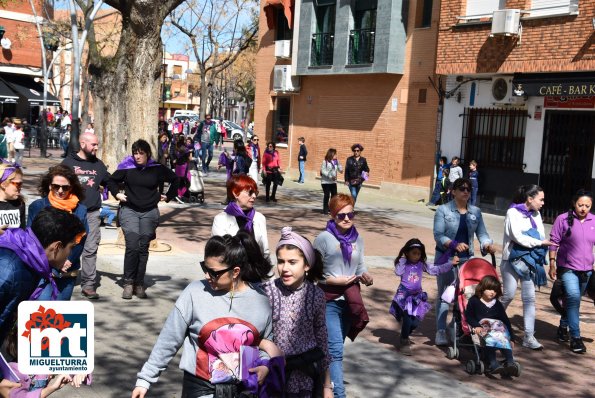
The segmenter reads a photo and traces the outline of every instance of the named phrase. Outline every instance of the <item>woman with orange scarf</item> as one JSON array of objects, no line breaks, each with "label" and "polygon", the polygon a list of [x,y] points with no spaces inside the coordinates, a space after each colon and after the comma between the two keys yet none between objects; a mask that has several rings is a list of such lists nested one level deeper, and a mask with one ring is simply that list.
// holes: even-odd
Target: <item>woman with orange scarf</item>
[{"label": "woman with orange scarf", "polygon": [[[72,213],[83,223],[86,232],[88,233],[88,226],[86,217],[87,209],[80,201],[84,198],[84,192],[78,178],[72,169],[68,166],[61,164],[50,168],[47,174],[42,176],[38,190],[41,198],[31,203],[28,209],[28,219],[27,226],[31,225],[34,218],[41,210],[47,207],[52,207]],[[61,270],[52,269],[54,279],[58,287],[59,292],[57,300],[70,300],[74,286],[80,267],[80,259],[86,238],[82,238],[72,250],[70,255]],[[51,300],[52,286],[48,283],[37,300]]]}]

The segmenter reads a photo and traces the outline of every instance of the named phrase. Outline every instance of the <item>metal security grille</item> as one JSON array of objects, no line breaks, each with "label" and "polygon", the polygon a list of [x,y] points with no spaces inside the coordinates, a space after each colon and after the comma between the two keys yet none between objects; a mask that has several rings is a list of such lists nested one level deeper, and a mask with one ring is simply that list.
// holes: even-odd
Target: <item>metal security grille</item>
[{"label": "metal security grille", "polygon": [[483,167],[490,167],[519,170],[523,169],[523,156],[525,141],[526,122],[528,115],[526,110],[514,109],[486,108],[466,108],[462,115],[464,118],[462,134],[461,152],[464,156],[465,161],[475,160]]},{"label": "metal security grille", "polygon": [[333,64],[334,40],[334,35],[330,33],[318,33],[312,35],[311,50],[311,66],[324,66]]},{"label": "metal security grille", "polygon": [[360,29],[358,30],[351,30],[349,38],[349,58],[348,62],[350,65],[361,64],[372,64],[374,60],[375,33],[373,29]]},{"label": "metal security grille", "polygon": [[553,222],[557,215],[569,210],[571,198],[579,188],[590,189],[593,164],[593,155],[595,144],[595,112],[581,111],[562,111],[547,110],[545,117],[544,137],[542,148],[539,184],[545,191],[545,206],[541,209],[542,216],[546,222]]}]

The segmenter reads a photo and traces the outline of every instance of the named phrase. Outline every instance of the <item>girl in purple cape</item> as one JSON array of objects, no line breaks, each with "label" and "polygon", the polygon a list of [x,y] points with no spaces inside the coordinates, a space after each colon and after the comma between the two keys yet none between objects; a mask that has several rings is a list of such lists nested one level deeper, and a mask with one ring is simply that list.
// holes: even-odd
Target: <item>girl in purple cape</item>
[{"label": "girl in purple cape", "polygon": [[423,272],[436,275],[447,272],[452,268],[453,264],[448,262],[449,251],[439,258],[436,265],[427,262],[425,247],[419,239],[413,238],[408,241],[400,251],[395,261],[395,274],[402,278],[391,304],[390,312],[401,325],[400,350],[403,355],[411,355],[410,341],[409,336],[417,327],[427,312],[431,309],[431,305],[427,301],[427,293],[422,290],[422,282]]}]

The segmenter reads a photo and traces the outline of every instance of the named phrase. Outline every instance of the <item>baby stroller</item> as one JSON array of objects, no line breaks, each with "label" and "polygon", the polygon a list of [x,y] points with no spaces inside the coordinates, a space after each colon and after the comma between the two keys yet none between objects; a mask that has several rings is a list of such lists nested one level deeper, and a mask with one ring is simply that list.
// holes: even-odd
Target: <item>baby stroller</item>
[{"label": "baby stroller", "polygon": [[[495,262],[495,255],[491,254],[492,264],[483,258],[474,258],[469,260],[459,268],[458,279],[455,294],[455,309],[453,312],[453,347],[448,347],[447,354],[448,359],[459,359],[459,346],[472,347],[475,358],[467,361],[465,365],[466,371],[470,374],[483,374],[485,371],[485,365],[481,353],[481,343],[478,335],[472,335],[472,331],[465,317],[465,309],[468,301],[475,293],[475,289],[483,277],[490,275],[498,278]],[[522,369],[520,364],[516,360],[513,364],[515,370],[513,375],[517,377],[520,376]]]},{"label": "baby stroller", "polygon": [[197,159],[196,161],[189,161],[189,168],[190,178],[188,191],[189,193],[189,203],[204,203],[204,183],[201,168],[199,164],[201,160]]}]

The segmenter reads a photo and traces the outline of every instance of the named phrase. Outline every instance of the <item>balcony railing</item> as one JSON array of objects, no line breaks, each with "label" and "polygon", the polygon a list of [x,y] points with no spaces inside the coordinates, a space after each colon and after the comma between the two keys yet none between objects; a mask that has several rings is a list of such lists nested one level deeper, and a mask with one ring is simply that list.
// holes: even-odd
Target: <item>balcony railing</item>
[{"label": "balcony railing", "polygon": [[319,33],[312,35],[311,54],[311,66],[321,66],[332,65],[333,63],[334,39],[334,35],[330,33]]},{"label": "balcony railing", "polygon": [[374,60],[375,31],[371,29],[350,30],[349,49],[349,65],[368,64],[372,64]]}]

